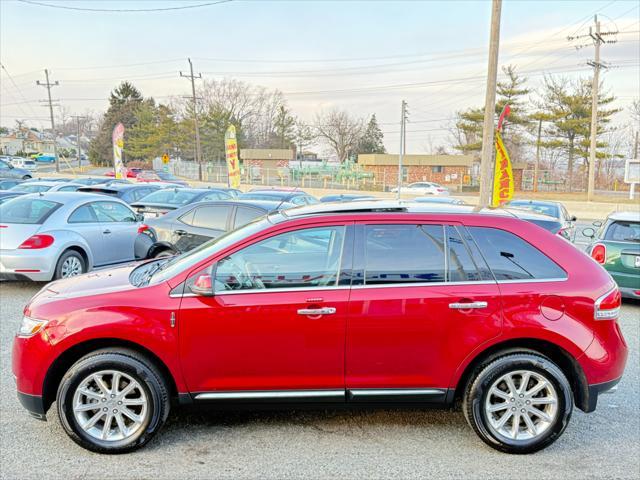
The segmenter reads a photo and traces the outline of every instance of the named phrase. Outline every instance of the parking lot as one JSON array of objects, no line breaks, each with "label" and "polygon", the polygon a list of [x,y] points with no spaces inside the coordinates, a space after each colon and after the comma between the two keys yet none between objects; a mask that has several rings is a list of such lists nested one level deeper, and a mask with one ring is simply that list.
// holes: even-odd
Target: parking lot
[{"label": "parking lot", "polygon": [[547,449],[534,455],[512,456],[496,452],[484,445],[467,425],[460,412],[419,410],[339,411],[294,411],[229,413],[174,411],[161,434],[150,444],[138,452],[117,457],[94,454],[78,447],[65,435],[52,406],[46,423],[31,419],[18,403],[11,373],[11,342],[20,321],[23,306],[42,285],[38,284],[3,282],[0,286],[1,397],[0,402],[0,468],[2,478],[211,478],[319,478],[336,477],[359,478],[430,478],[443,476],[477,478],[636,478],[640,470],[640,402],[638,394],[640,387],[639,344],[640,304],[624,303],[620,320],[630,351],[625,377],[616,393],[602,396],[597,411],[588,415],[576,410],[564,437]]}]

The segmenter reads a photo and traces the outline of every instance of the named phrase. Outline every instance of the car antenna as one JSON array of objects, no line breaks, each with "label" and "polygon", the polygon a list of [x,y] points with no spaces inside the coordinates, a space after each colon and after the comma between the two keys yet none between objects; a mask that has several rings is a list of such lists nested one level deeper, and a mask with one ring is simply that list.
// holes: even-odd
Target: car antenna
[{"label": "car antenna", "polygon": [[[281,206],[285,201],[284,197],[277,206],[275,210],[275,211],[279,211],[279,210]],[[296,193],[294,192],[298,191],[299,186],[296,186],[291,192],[291,194]]]}]

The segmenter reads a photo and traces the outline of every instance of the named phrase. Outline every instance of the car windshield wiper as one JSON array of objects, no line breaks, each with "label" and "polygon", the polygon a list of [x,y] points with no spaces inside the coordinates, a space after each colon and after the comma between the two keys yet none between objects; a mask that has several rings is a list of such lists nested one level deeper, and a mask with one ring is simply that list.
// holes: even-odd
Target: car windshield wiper
[{"label": "car windshield wiper", "polygon": [[163,259],[157,260],[155,264],[147,271],[142,279],[138,285],[139,286],[146,284],[150,281],[154,274],[161,270],[165,266],[169,259],[170,258]]}]

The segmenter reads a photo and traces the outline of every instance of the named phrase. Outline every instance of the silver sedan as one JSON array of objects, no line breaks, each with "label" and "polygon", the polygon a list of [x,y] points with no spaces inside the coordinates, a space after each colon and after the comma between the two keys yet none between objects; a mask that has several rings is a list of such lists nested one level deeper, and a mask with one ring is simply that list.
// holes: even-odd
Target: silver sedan
[{"label": "silver sedan", "polygon": [[125,203],[120,200],[102,195],[71,192],[47,192],[19,196],[0,205],[0,279],[14,279],[44,281],[78,275],[98,267],[134,260],[134,248],[142,218]]}]

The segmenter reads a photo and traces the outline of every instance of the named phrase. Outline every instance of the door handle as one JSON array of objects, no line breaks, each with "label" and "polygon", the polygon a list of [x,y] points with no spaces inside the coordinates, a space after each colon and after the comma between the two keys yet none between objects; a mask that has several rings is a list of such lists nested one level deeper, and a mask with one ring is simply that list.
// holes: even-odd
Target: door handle
[{"label": "door handle", "polygon": [[102,232],[105,234],[109,234],[112,232],[108,229],[107,229]]},{"label": "door handle", "polygon": [[174,233],[179,236],[182,236],[187,234],[187,232],[183,230],[175,230],[175,232]]},{"label": "door handle", "polygon": [[470,309],[480,309],[488,307],[488,303],[484,301],[475,301],[477,302],[457,303],[450,303],[449,306],[450,309],[457,309],[461,310]]},{"label": "door handle", "polygon": [[336,308],[332,307],[322,307],[324,308],[310,309],[298,309],[297,312],[300,315],[310,316],[329,315],[336,313]]}]

